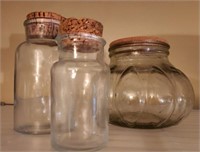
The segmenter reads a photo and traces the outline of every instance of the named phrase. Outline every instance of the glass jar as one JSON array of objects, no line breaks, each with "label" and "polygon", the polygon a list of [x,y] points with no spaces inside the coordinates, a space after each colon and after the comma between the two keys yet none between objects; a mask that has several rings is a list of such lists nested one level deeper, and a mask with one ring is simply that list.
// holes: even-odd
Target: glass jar
[{"label": "glass jar", "polygon": [[128,37],[130,38],[119,39],[111,43],[109,50],[111,61],[110,65],[111,71],[111,89],[109,106],[110,118],[111,123],[122,126],[138,128],[161,128],[177,124],[179,122],[189,114],[193,106],[194,94],[192,86],[188,78],[179,70],[172,65],[168,59],[170,45],[166,41],[156,37]]},{"label": "glass jar", "polygon": [[58,50],[57,45],[54,39],[57,35],[60,22],[61,16],[55,13],[49,12],[33,12],[28,14],[24,24],[26,32],[26,41],[20,44],[16,50],[15,63],[15,69],[14,92],[14,129],[19,132],[23,133],[32,134],[41,134],[50,133],[50,71],[52,64],[58,60]]},{"label": "glass jar", "polygon": [[107,105],[109,93],[109,68],[103,61],[103,48],[106,42],[101,37],[90,34],[82,33],[77,34],[69,34],[58,37],[58,43],[60,51],[60,60],[53,65],[51,73],[52,79],[52,113],[52,136],[51,134],[53,148],[54,147],[59,150],[94,150],[102,148],[107,143],[108,137],[108,110]]}]

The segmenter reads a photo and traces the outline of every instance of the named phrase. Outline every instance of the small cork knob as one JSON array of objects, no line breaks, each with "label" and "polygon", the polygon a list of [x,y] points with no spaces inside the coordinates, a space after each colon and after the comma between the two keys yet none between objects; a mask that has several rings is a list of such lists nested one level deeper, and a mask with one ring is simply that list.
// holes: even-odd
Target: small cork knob
[{"label": "small cork knob", "polygon": [[83,18],[79,19],[75,18],[67,18],[63,20],[60,27],[59,32],[61,34],[69,34],[80,33],[84,33],[93,34],[97,36],[102,36],[103,30],[103,25],[99,22],[95,20],[87,18]]},{"label": "small cork knob", "polygon": [[26,19],[27,17],[27,20],[38,18],[45,18],[58,20],[62,20],[62,16],[56,13],[52,12],[45,12],[41,11],[39,12],[32,12],[28,14],[27,13]]}]

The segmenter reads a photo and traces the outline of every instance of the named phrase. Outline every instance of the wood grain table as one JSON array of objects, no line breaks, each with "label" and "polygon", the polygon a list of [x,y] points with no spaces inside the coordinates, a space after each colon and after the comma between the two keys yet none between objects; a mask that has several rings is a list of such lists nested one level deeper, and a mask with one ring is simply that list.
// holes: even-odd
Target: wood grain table
[{"label": "wood grain table", "polygon": [[[98,152],[146,152],[150,151],[154,152],[158,151],[159,152],[198,152],[200,151],[199,144],[200,144],[199,137],[200,136],[199,131],[199,110],[193,110],[189,116],[180,123],[178,125],[166,128],[160,129],[133,129],[116,126],[109,124],[109,141],[107,146],[103,149]],[[34,152],[50,152],[55,151],[51,146],[50,139],[50,135],[30,135],[22,134],[18,133],[13,130],[13,106],[0,106],[1,114],[1,140],[0,151],[4,152],[8,151],[12,152],[13,151],[25,152],[29,151]]]}]

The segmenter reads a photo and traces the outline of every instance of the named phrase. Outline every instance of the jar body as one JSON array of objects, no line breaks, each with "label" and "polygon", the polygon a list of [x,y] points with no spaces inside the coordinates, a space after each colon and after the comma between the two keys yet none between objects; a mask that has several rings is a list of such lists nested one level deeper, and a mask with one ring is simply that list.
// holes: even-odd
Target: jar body
[{"label": "jar body", "polygon": [[[138,52],[135,46],[126,50],[130,51],[129,53],[122,53],[111,57],[111,90],[109,106],[110,114],[110,122],[115,124],[128,127],[141,128],[160,128],[175,125],[188,115],[192,108],[194,99],[194,94],[193,89],[189,80],[181,71],[177,69],[169,62],[166,54],[155,50],[159,48],[150,46],[144,47],[141,52],[141,46]],[[151,53],[151,49],[154,50]]]},{"label": "jar body", "polygon": [[[67,49],[63,50],[66,57],[61,58],[58,62],[54,64],[51,72],[52,78],[52,136],[51,134],[53,148],[54,147],[59,150],[86,150],[84,151],[91,150],[100,149],[107,143],[108,133],[108,110],[107,106],[109,90],[108,86],[109,82],[109,68],[103,63],[96,60],[97,52],[87,53],[87,49],[82,52],[76,52],[77,46],[76,49],[69,50]],[[100,47],[98,51],[99,52],[104,51]]]},{"label": "jar body", "polygon": [[31,39],[19,45],[16,52],[15,63],[15,75],[14,96],[15,100],[14,109],[14,129],[19,132],[31,134],[43,134],[50,133],[50,75],[50,71],[52,64],[58,60],[58,51],[56,43],[52,40],[48,39],[43,39],[37,38],[39,39]]}]

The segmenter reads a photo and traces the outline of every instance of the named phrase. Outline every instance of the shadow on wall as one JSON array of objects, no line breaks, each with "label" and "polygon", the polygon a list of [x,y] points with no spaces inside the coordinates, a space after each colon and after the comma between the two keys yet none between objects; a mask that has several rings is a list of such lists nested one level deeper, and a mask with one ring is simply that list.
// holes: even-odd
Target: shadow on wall
[{"label": "shadow on wall", "polygon": [[21,34],[14,34],[10,36],[9,44],[9,48],[1,48],[1,71],[3,78],[2,77],[1,88],[1,101],[10,102],[8,103],[13,103],[14,99],[14,69],[15,53],[17,46],[25,40],[25,35]]},{"label": "shadow on wall", "polygon": [[[181,70],[184,74],[185,73],[190,80],[193,86],[195,92],[196,98],[194,108],[197,109],[199,108],[199,42],[199,36],[197,35],[157,35],[159,36],[166,39],[169,43],[171,45],[169,59],[172,64],[177,68]],[[25,39],[25,35],[23,34],[13,34],[10,38],[10,44],[9,48],[3,48],[1,51],[1,71],[3,75],[3,80],[1,84],[1,100],[8,102],[13,102],[14,96],[14,65],[15,51],[18,45],[24,41]],[[105,53],[107,59],[108,57],[108,50],[105,50]],[[110,42],[106,43],[109,45]]]}]

